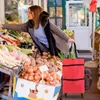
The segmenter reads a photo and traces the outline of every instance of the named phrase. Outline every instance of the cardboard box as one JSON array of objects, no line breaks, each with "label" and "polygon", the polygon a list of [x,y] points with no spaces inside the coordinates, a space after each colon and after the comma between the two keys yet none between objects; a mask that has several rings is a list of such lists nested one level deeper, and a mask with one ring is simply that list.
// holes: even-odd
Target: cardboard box
[{"label": "cardboard box", "polygon": [[33,82],[19,78],[18,78],[16,82],[16,87],[14,93],[14,95],[13,95],[15,99],[20,100],[57,100],[57,98],[59,94],[61,86],[56,86],[58,87],[52,86],[50,86],[41,84],[37,84],[34,82]]}]

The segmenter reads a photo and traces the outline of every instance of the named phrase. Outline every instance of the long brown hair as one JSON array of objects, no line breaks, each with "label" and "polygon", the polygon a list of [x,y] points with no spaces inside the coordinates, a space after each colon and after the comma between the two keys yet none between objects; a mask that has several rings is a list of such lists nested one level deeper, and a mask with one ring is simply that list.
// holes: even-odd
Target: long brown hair
[{"label": "long brown hair", "polygon": [[[43,10],[40,6],[36,5],[32,6],[31,6],[27,9],[30,9],[31,12],[33,12],[32,15],[34,16],[33,19],[35,28],[38,28],[39,26],[39,18],[40,14],[44,11]],[[35,15],[33,15],[33,14],[34,14]]]}]

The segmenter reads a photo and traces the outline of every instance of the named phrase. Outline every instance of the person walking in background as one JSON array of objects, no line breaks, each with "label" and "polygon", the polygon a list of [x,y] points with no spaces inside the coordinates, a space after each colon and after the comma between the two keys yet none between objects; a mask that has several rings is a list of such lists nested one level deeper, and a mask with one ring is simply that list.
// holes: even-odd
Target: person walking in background
[{"label": "person walking in background", "polygon": [[30,6],[28,9],[28,21],[26,23],[20,24],[14,25],[16,24],[2,24],[0,27],[4,29],[8,29],[20,31],[24,32],[28,32],[37,48],[39,49],[40,53],[45,52],[50,52],[51,56],[52,55],[58,56],[58,54],[60,51],[66,55],[67,55],[68,51],[69,51],[68,42],[74,43],[73,42],[75,41],[72,39],[63,32],[63,31],[50,21],[49,17],[49,13],[45,11],[43,11],[43,10],[40,6],[34,5],[35,6]]}]

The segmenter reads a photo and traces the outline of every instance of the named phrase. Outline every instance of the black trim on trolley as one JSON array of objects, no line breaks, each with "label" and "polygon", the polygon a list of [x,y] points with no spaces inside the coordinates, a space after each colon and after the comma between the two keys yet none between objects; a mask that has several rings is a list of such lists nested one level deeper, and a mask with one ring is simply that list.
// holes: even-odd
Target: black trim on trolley
[{"label": "black trim on trolley", "polygon": [[74,79],[67,79],[63,78],[62,80],[69,81],[75,81],[84,80],[84,78]]},{"label": "black trim on trolley", "polygon": [[63,67],[67,67],[74,66],[84,66],[84,64],[71,64],[69,65],[63,65]]}]

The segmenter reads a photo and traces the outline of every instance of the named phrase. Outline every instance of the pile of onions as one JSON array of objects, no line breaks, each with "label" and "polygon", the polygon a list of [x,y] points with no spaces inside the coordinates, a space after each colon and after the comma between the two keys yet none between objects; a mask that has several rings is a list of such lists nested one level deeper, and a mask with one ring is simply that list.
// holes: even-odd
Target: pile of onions
[{"label": "pile of onions", "polygon": [[[29,60],[25,63],[23,68],[20,74],[20,77],[26,80],[32,81],[38,83],[44,84],[46,85],[57,86],[61,85],[61,81],[62,67],[61,59],[55,56],[51,56],[50,53],[48,53],[44,52],[42,56],[38,55],[37,56],[36,58],[30,57],[30,60]],[[40,68],[41,66],[45,65],[47,65],[45,66],[49,69],[47,70],[41,71]],[[61,74],[58,74],[59,73]]]}]

